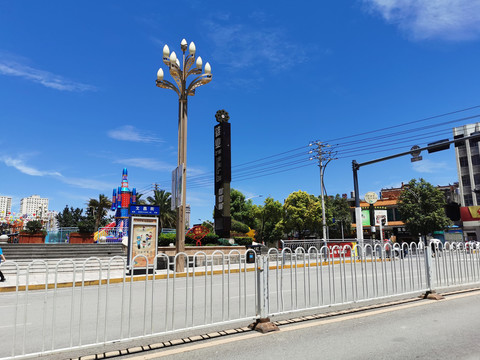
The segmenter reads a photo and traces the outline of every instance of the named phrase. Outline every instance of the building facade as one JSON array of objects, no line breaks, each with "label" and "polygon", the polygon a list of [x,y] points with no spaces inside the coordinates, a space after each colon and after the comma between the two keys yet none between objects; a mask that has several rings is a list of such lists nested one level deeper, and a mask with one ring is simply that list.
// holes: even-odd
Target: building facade
[{"label": "building facade", "polygon": [[[455,148],[455,152],[457,167],[459,182],[459,186],[461,197],[461,206],[476,206],[480,205],[480,159],[479,144],[478,140],[466,140],[461,143],[456,143]],[[476,123],[453,128],[453,135],[456,140],[469,136],[480,130],[480,123]]]},{"label": "building facade", "polygon": [[36,217],[42,217],[47,216],[48,212],[48,208],[49,200],[46,198],[42,198],[38,195],[33,195],[30,197],[22,198],[20,204],[20,213],[23,215],[32,216],[34,213]]},{"label": "building facade", "polygon": [[0,196],[0,218],[3,217],[7,216],[11,211],[12,198],[7,196]]},{"label": "building facade", "polygon": [[[460,211],[463,224],[463,229],[467,239],[477,241],[480,239],[480,162],[479,139],[469,139],[471,140],[457,141],[455,145],[455,152],[459,182],[460,198],[461,204]],[[476,123],[465,125],[453,129],[454,140],[461,140],[462,138],[480,133],[480,123]]]}]

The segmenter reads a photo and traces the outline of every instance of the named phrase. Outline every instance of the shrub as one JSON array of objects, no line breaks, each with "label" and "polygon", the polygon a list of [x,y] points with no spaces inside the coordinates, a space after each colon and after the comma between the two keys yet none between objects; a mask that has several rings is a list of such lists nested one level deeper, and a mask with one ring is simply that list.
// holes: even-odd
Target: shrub
[{"label": "shrub", "polygon": [[215,234],[211,233],[208,233],[202,240],[202,244],[206,245],[209,244],[213,245],[217,245],[219,244],[218,239],[219,241],[219,236]]},{"label": "shrub", "polygon": [[240,222],[236,220],[232,219],[231,224],[231,231],[234,232],[246,234],[247,233],[250,231],[249,227],[243,223]]},{"label": "shrub", "polygon": [[247,246],[252,244],[253,239],[249,237],[234,237],[235,243],[241,246]]},{"label": "shrub", "polygon": [[26,224],[26,228],[27,232],[31,234],[35,234],[41,232],[43,226],[41,222],[37,220],[31,220]]},{"label": "shrub", "polygon": [[78,227],[80,235],[81,234],[93,234],[95,231],[95,223],[94,219],[88,218],[78,222]]},{"label": "shrub", "polygon": [[158,241],[158,246],[169,246],[171,242],[172,243],[175,244],[176,240],[176,234],[172,233],[168,233],[164,234],[162,232],[159,236]]}]

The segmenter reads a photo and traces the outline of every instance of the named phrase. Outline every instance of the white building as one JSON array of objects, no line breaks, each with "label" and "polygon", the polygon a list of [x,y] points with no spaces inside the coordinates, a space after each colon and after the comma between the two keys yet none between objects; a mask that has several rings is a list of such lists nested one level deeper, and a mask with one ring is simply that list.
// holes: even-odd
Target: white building
[{"label": "white building", "polygon": [[[464,233],[469,240],[476,240],[480,239],[480,214],[479,210],[480,202],[480,143],[478,139],[466,140],[464,142],[455,144],[455,151],[458,175],[461,206],[461,214]],[[454,139],[459,140],[465,137],[480,133],[480,123],[475,123],[453,128]]]},{"label": "white building", "polygon": [[0,196],[0,218],[7,216],[11,211],[11,208],[12,198],[7,196]]},{"label": "white building", "polygon": [[38,195],[33,195],[27,198],[22,198],[20,204],[20,213],[23,215],[31,216],[34,214],[39,217],[46,217],[48,213],[48,206],[49,200],[46,198],[42,198]]}]

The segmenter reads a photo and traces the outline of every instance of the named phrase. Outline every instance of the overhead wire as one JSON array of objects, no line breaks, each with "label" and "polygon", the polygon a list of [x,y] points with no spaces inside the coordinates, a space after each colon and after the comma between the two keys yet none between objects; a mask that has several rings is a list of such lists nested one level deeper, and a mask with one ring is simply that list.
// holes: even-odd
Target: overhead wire
[{"label": "overhead wire", "polygon": [[[435,131],[427,131],[435,128],[458,122],[463,122],[480,117],[478,114],[449,120],[434,124],[419,126],[397,131],[370,136],[374,133],[380,133],[386,131],[424,122],[467,111],[480,108],[480,104],[466,108],[395,125],[331,139],[323,143],[337,142],[331,145],[337,152],[336,159],[352,158],[353,153],[356,157],[406,148],[400,144],[411,144],[415,141],[427,141],[436,136],[451,134],[451,128],[440,129]],[[305,145],[271,155],[238,164],[232,166],[232,182],[247,180],[271,175],[313,165],[314,162],[298,166],[307,160],[309,146]],[[204,174],[188,176],[187,187],[194,188],[209,186],[213,186],[213,171]],[[378,144],[378,141],[388,139],[388,143]],[[159,183],[170,183],[170,179]],[[354,139],[348,141],[339,141],[339,140]]]}]

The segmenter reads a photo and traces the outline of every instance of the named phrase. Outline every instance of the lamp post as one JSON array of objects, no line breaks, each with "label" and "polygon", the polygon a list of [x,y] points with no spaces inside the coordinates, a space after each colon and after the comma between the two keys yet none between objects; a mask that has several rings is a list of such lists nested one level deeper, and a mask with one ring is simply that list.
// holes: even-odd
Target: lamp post
[{"label": "lamp post", "polygon": [[247,201],[251,199],[259,197],[263,197],[263,195],[254,195],[256,196],[252,196],[245,199],[245,201]]},{"label": "lamp post", "polygon": [[[186,170],[187,136],[187,108],[188,96],[193,96],[197,87],[204,85],[211,81],[212,77],[210,64],[206,62],[203,75],[202,72],[202,60],[200,56],[195,59],[196,48],[192,41],[188,46],[187,42],[184,38],[181,42],[182,58],[182,65],[174,52],[170,52],[169,48],[166,44],[163,49],[163,62],[169,68],[169,72],[177,85],[164,79],[164,73],[162,67],[158,70],[157,75],[156,86],[161,88],[170,89],[177,93],[179,100],[178,135],[178,159],[177,164],[179,169],[181,169],[181,184],[178,184],[181,193],[179,203],[175,203],[177,219],[176,222],[176,253],[184,252],[185,248],[185,220],[186,198]],[[184,272],[184,267],[183,257],[178,257],[176,268],[178,272]],[[196,76],[191,82],[187,84],[187,78],[192,75]]]}]

